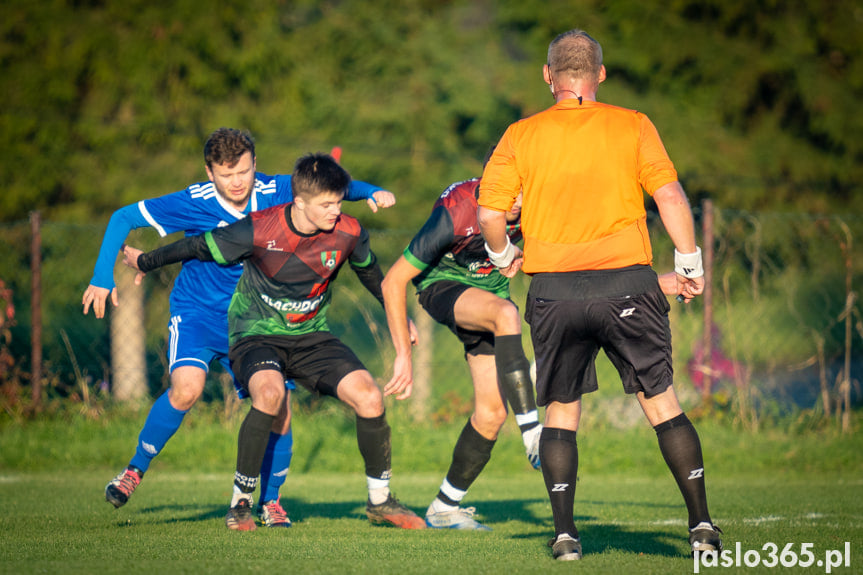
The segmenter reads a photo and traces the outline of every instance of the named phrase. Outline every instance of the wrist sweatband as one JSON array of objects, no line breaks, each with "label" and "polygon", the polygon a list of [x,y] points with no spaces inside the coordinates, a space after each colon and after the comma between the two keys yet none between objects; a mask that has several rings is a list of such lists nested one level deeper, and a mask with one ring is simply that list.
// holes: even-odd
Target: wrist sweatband
[{"label": "wrist sweatband", "polygon": [[702,277],[704,274],[701,249],[696,246],[696,251],[688,254],[682,254],[675,248],[674,257],[675,273],[687,278],[692,279]]},{"label": "wrist sweatband", "polygon": [[515,256],[515,249],[508,236],[506,236],[507,244],[505,248],[499,253],[493,251],[486,241],[485,248],[492,264],[499,268],[506,268],[511,264]]}]

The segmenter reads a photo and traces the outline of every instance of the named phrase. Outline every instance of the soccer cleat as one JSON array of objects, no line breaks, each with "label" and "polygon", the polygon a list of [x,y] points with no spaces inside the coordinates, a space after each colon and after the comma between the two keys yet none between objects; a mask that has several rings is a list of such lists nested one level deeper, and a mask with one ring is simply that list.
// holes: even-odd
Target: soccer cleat
[{"label": "soccer cleat", "polygon": [[475,513],[475,507],[461,508],[456,508],[448,511],[440,512],[436,512],[431,505],[426,512],[426,525],[431,528],[446,529],[491,531],[491,528],[476,521],[473,517]]},{"label": "soccer cleat", "polygon": [[699,552],[701,553],[715,551],[722,552],[722,541],[720,537],[722,533],[719,527],[709,522],[702,522],[690,530],[689,539],[692,553]]},{"label": "soccer cleat", "polygon": [[267,527],[277,527],[288,528],[292,526],[291,520],[287,516],[286,512],[280,504],[280,496],[278,499],[261,504],[258,509],[259,517],[263,525]]},{"label": "soccer cleat", "polygon": [[142,480],[143,474],[139,469],[130,466],[125,469],[110,482],[106,485],[105,494],[106,500],[114,505],[115,508],[119,508],[125,504]]},{"label": "soccer cleat", "polygon": [[371,523],[377,525],[391,525],[405,529],[424,529],[426,525],[425,521],[408,508],[403,506],[391,493],[385,502],[377,505],[373,505],[370,500],[367,501],[366,514]]},{"label": "soccer cleat", "polygon": [[541,469],[541,463],[539,453],[539,448],[540,436],[543,428],[542,425],[537,425],[522,434],[528,460],[533,468],[537,470]]},{"label": "soccer cleat", "polygon": [[562,533],[555,538],[549,540],[548,544],[552,549],[553,558],[556,560],[565,561],[580,560],[582,557],[582,548],[579,538],[574,538],[570,535],[566,533]]},{"label": "soccer cleat", "polygon": [[258,528],[252,514],[251,506],[252,502],[251,497],[239,499],[235,505],[229,509],[225,521],[227,526],[230,530],[245,531],[252,531]]}]

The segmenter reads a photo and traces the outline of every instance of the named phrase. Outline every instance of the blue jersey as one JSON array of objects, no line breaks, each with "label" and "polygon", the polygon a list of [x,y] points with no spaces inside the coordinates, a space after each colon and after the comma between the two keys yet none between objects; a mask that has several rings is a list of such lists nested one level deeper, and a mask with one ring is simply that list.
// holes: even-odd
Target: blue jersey
[{"label": "blue jersey", "polygon": [[[293,198],[290,175],[268,175],[256,172],[256,179],[246,209],[241,213],[221,197],[212,182],[197,183],[183,190],[160,197],[144,200],[120,209],[112,216],[104,237],[91,282],[95,286],[111,290],[115,287],[113,271],[117,256],[126,237],[133,228],[152,227],[163,237],[174,232],[184,231],[186,236],[195,235],[236,222],[251,212],[290,202]],[[185,261],[171,292],[170,301],[172,317],[180,313],[213,314],[214,325],[226,325],[227,310],[236,285],[242,273],[242,265],[221,266],[213,262]],[[352,181],[345,199],[353,201],[370,198],[374,192],[383,189],[364,182]]]}]

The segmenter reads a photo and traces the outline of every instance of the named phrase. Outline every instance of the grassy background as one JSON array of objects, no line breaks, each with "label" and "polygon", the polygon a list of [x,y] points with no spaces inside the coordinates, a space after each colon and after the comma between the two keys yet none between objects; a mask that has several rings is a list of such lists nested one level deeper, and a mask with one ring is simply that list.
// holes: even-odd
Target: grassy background
[{"label": "grassy background", "polygon": [[[103,486],[128,460],[146,411],[112,408],[96,417],[73,412],[26,423],[3,421],[0,430],[0,573],[119,573],[123,572],[218,573],[287,571],[293,573],[533,573],[565,568],[551,561],[546,542],[554,530],[541,474],[528,468],[516,426],[508,421],[487,469],[471,489],[464,505],[474,505],[493,533],[413,532],[370,526],[364,517],[365,485],[351,418],[332,401],[309,407],[300,404],[295,415],[295,455],[282,500],[295,524],[290,530],[232,533],[222,523],[230,495],[237,427],[248,405],[229,415],[220,404],[199,405],[153,465],[130,503],[118,511],[104,501]],[[708,420],[697,422],[705,452],[709,499],[714,520],[725,530],[726,548],[761,549],[764,544],[813,543],[817,559],[851,541],[852,568],[832,572],[859,572],[863,565],[858,556],[863,535],[863,440],[859,434],[841,435],[834,431],[776,427],[754,434]],[[579,434],[580,469],[575,512],[587,555],[577,568],[590,573],[691,573],[694,567],[688,556],[684,505],[656,447],[655,436],[646,424],[620,429],[587,417]],[[461,422],[443,425],[411,424],[401,406],[390,406],[394,446],[394,491],[401,500],[421,515],[433,497],[445,472]],[[791,571],[824,573],[816,567]],[[763,567],[744,572],[776,572]]]}]

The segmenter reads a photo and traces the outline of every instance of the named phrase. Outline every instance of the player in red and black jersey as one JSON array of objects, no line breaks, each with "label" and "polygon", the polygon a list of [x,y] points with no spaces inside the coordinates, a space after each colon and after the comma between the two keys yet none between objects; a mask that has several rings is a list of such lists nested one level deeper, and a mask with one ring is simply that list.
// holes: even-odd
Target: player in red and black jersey
[{"label": "player in red and black jersey", "polygon": [[[451,465],[435,499],[428,508],[425,521],[429,527],[486,530],[490,529],[473,518],[473,508],[460,508],[460,503],[488,461],[499,431],[507,417],[506,399],[510,403],[522,433],[528,457],[534,468],[539,468],[538,441],[541,433],[527,361],[521,343],[521,321],[517,307],[509,298],[509,280],[489,261],[477,221],[477,192],[481,181],[477,178],[450,185],[438,199],[429,218],[384,278],[383,291],[388,322],[396,353],[393,378],[385,388],[412,384],[411,341],[406,308],[406,287],[412,280],[417,288],[420,304],[438,322],[450,328],[463,343],[474,387],[475,409],[456,443]],[[514,243],[521,238],[519,223],[520,207],[518,203],[507,215],[508,233]]]},{"label": "player in red and black jersey", "polygon": [[381,289],[382,274],[370,246],[368,234],[354,217],[341,213],[341,201],[350,182],[350,175],[328,154],[306,155],[297,162],[293,175],[294,202],[255,213],[231,225],[175,242],[146,254],[126,247],[125,262],[143,272],[171,263],[193,258],[225,264],[246,261],[229,308],[230,356],[232,368],[240,384],[251,395],[252,407],[240,428],[233,500],[225,522],[230,529],[249,530],[256,528],[250,509],[272,423],[281,410],[287,410],[284,379],[292,379],[311,391],[335,397],[356,411],[358,444],[365,463],[369,495],[366,514],[372,523],[387,523],[404,528],[425,528],[424,521],[398,502],[390,492],[391,463],[390,428],[386,420],[382,393],[356,355],[329,331],[325,317],[331,294],[328,288],[345,262],[349,263],[365,287],[383,304]]}]

